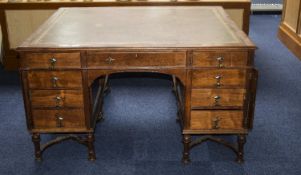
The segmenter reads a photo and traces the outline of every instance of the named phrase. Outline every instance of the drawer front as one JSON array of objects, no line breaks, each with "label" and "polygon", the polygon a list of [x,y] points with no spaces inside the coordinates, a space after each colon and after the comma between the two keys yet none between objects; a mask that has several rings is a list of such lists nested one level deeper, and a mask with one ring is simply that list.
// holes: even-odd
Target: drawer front
[{"label": "drawer front", "polygon": [[203,69],[201,70],[194,70],[192,73],[192,87],[195,88],[219,88],[228,87],[233,88],[231,87],[240,88],[244,88],[246,83],[246,78],[247,70],[241,69]]},{"label": "drawer front", "polygon": [[246,89],[194,89],[192,90],[191,99],[191,106],[192,108],[205,107],[243,107],[245,94]]},{"label": "drawer front", "polygon": [[71,53],[27,53],[23,59],[21,61],[21,67],[26,68],[37,68],[46,69],[65,68],[79,68],[81,67],[80,54],[79,52],[75,53]]},{"label": "drawer front", "polygon": [[194,52],[193,55],[193,64],[192,62],[193,67],[215,67],[219,68],[228,67],[236,67],[247,66],[248,62],[248,52],[221,52],[206,51],[202,52]]},{"label": "drawer front", "polygon": [[31,91],[30,92],[30,98],[32,106],[32,107],[36,108],[41,107],[83,107],[83,98],[82,91],[80,90],[33,90]]},{"label": "drawer front", "polygon": [[112,52],[114,53],[106,52],[91,52],[93,53],[88,53],[88,56],[87,61],[88,67],[120,67],[124,66],[129,67],[150,67],[157,66],[161,67],[168,66],[181,67],[185,67],[186,65],[186,53],[184,52],[136,52],[138,53],[132,52],[127,53],[123,52]]},{"label": "drawer front", "polygon": [[28,73],[28,77],[29,87],[32,88],[37,88],[41,89],[46,88],[50,89],[49,88],[53,89],[58,88],[78,88],[82,87],[82,79],[81,72],[79,71],[31,71]]},{"label": "drawer front", "polygon": [[48,129],[53,129],[58,128],[56,129],[65,128],[63,129],[70,128],[81,128],[85,127],[85,120],[84,113],[82,109],[73,109],[71,110],[33,110],[32,112],[34,128],[37,129],[45,129],[50,128]]},{"label": "drawer front", "polygon": [[200,110],[198,111],[191,111],[191,129],[208,130],[219,130],[219,129],[236,130],[243,129],[243,111],[214,111],[204,110]]}]

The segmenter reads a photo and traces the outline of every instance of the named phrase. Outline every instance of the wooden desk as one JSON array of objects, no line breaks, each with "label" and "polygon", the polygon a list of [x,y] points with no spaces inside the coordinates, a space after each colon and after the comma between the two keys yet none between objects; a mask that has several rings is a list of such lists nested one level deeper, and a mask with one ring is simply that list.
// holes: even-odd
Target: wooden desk
[{"label": "wooden desk", "polygon": [[105,6],[109,7],[116,6],[222,6],[237,25],[247,33],[249,30],[249,20],[251,1],[249,0],[0,0],[0,22],[3,38],[2,42],[3,50],[2,54],[3,58],[3,64],[6,70],[16,70],[19,66],[19,60],[17,57],[15,49],[19,45],[59,8],[64,7],[101,7]]},{"label": "wooden desk", "polygon": [[[104,7],[102,8],[63,8],[58,11],[17,49],[21,58],[21,72],[28,129],[32,133],[36,159],[41,160],[40,133],[87,133],[87,138],[70,137],[89,146],[89,160],[95,160],[95,154],[93,145],[95,123],[102,115],[102,97],[104,93],[108,76],[112,74],[126,72],[153,72],[171,75],[173,79],[175,93],[178,100],[179,118],[183,133],[183,162],[189,162],[189,154],[190,148],[204,141],[211,140],[230,146],[237,154],[238,162],[243,162],[243,146],[246,139],[246,135],[252,127],[256,89],[257,72],[253,67],[253,58],[255,46],[248,38],[229,18],[221,7],[116,7],[112,8]],[[229,134],[238,136],[238,146],[230,144],[213,136],[215,134]],[[94,104],[91,95],[92,84],[97,81],[101,82]],[[200,135],[199,139],[191,141],[191,135]],[[57,140],[46,146],[57,142]]]}]

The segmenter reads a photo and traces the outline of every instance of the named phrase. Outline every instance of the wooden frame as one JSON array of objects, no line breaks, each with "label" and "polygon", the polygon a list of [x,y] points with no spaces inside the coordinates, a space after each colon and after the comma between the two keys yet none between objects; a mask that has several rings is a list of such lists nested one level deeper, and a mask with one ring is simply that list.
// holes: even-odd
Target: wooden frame
[{"label": "wooden frame", "polygon": [[4,2],[0,3],[0,22],[2,33],[2,46],[3,50],[2,54],[3,58],[3,64],[6,70],[15,70],[19,67],[19,63],[15,49],[10,47],[9,35],[7,19],[6,12],[8,10],[53,10],[57,9],[61,7],[94,7],[117,6],[221,6],[226,9],[243,9],[243,20],[242,27],[244,32],[248,34],[249,30],[249,20],[251,1],[249,0],[239,0],[241,1],[233,0],[223,0],[217,1],[203,0],[191,1],[187,0],[179,1],[175,0],[149,1],[128,1],[112,0],[103,2],[99,1],[90,1],[76,2],[72,1],[54,2],[47,1],[41,2],[36,2],[28,1],[9,3],[11,2]]}]

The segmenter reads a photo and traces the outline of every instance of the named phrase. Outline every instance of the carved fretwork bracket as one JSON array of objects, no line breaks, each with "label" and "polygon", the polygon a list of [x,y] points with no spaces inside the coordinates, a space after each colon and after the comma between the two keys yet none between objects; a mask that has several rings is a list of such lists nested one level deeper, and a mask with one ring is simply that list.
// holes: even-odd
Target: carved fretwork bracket
[{"label": "carved fretwork bracket", "polygon": [[41,145],[41,151],[42,153],[48,148],[52,146],[60,143],[67,140],[72,140],[77,142],[83,145],[87,146],[87,139],[83,137],[72,134],[70,134],[68,135],[60,136],[55,138],[55,139],[52,140],[47,142],[47,143]]},{"label": "carved fretwork bracket", "polygon": [[[246,135],[244,134],[239,134],[237,137],[237,144],[228,142],[224,139],[216,137],[217,136],[207,135],[203,135],[193,140],[192,139],[190,143],[189,141],[189,150],[187,152],[191,149],[196,146],[201,144],[207,141],[212,141],[219,144],[223,145],[229,148],[237,155],[237,159],[236,159],[238,163],[243,163],[244,161],[243,157],[244,155],[244,145],[246,142]],[[183,159],[185,156],[187,160],[189,157],[187,158],[187,154],[186,152],[186,155],[183,154]],[[186,133],[183,137],[187,137]]]},{"label": "carved fretwork bracket", "polygon": [[42,153],[48,148],[52,146],[60,143],[67,140],[72,140],[78,142],[78,143],[88,147],[89,156],[88,159],[91,160],[91,161],[96,159],[94,147],[93,143],[94,141],[94,134],[92,133],[88,133],[86,137],[76,135],[72,134],[65,135],[59,136],[54,139],[47,142],[43,144],[40,143],[41,139],[40,138],[40,134],[38,133],[33,133],[32,138],[33,143],[34,141],[35,150],[35,154],[36,160],[41,161],[42,159]]}]

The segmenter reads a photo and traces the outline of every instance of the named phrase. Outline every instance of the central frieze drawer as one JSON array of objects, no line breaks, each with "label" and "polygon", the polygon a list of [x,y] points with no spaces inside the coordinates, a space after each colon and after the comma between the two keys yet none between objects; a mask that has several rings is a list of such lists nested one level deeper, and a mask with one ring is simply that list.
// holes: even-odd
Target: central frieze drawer
[{"label": "central frieze drawer", "polygon": [[214,129],[216,130],[221,129],[232,129],[234,130],[243,129],[243,111],[227,111],[221,110],[223,111],[198,110],[195,110],[191,111],[191,121],[190,126],[191,124],[191,129],[209,130]]},{"label": "central frieze drawer", "polygon": [[58,88],[81,88],[82,86],[82,79],[81,72],[79,71],[29,71],[28,75],[28,79],[29,87],[32,88],[42,89],[44,88],[49,89],[49,88],[53,89]]},{"label": "central frieze drawer", "polygon": [[223,52],[215,51],[217,52],[211,51],[205,51],[201,52],[194,52],[193,55],[193,59],[192,63],[193,67],[215,67],[219,68],[228,67],[240,67],[247,66],[248,62],[248,52],[240,52],[236,51],[230,52]]},{"label": "central frieze drawer", "polygon": [[32,107],[36,108],[41,107],[82,107],[83,105],[83,100],[82,91],[80,90],[33,90],[31,91],[30,92],[30,98]]},{"label": "central frieze drawer", "polygon": [[58,128],[81,128],[85,127],[85,120],[84,113],[82,109],[62,110],[37,110],[37,109],[32,111],[33,120],[34,128],[37,129],[42,128],[40,129],[53,128],[51,129]]},{"label": "central frieze drawer", "polygon": [[89,52],[87,58],[87,63],[88,67],[144,67],[151,67],[155,66],[162,67],[185,67],[186,65],[186,53],[184,52],[112,52]]},{"label": "central frieze drawer", "polygon": [[236,88],[244,88],[246,83],[246,78],[247,70],[245,69],[201,69],[199,70],[194,70],[192,73],[192,87],[195,88],[221,88],[225,87]]},{"label": "central frieze drawer", "polygon": [[37,68],[46,69],[65,68],[81,68],[80,53],[78,52],[72,52],[70,53],[27,53],[25,54],[25,58],[21,60],[21,67],[26,68]]},{"label": "central frieze drawer", "polygon": [[192,108],[211,107],[243,107],[245,94],[246,90],[244,89],[194,89],[192,90],[191,99],[191,106]]}]

